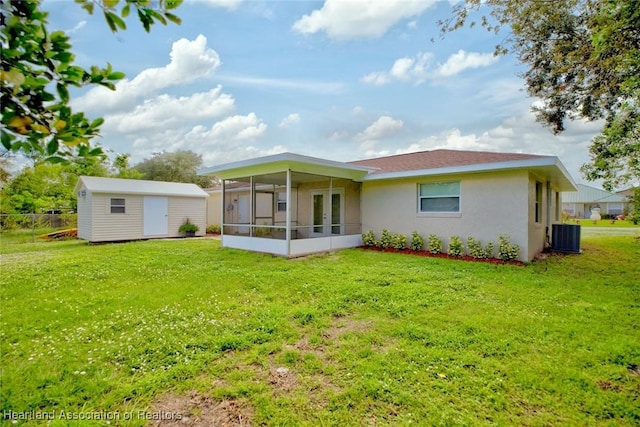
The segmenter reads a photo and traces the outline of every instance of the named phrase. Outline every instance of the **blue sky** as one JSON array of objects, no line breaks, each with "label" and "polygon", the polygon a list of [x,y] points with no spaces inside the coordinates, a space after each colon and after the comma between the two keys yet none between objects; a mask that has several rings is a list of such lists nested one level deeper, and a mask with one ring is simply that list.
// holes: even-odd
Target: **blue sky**
[{"label": "blue sky", "polygon": [[492,35],[479,28],[455,32],[441,39],[435,22],[450,15],[450,3],[427,0],[367,0],[283,1],[207,0],[187,1],[175,11],[183,20],[182,25],[156,25],[146,34],[133,15],[127,22],[127,31],[112,34],[100,13],[90,16],[72,1],[46,1],[51,27],[69,32],[78,64],[83,66],[112,64],[114,69],[127,73],[115,92],[100,88],[74,91],[72,105],[93,117],[105,117],[100,144],[116,153],[130,153],[133,164],[160,151],[192,150],[203,155],[205,167],[285,151],[342,161],[439,148],[547,154],[559,156],[577,182],[584,182],[579,172],[580,165],[588,161],[588,145],[602,123],[571,122],[566,133],[556,137],[536,122],[529,109],[536,100],[528,97],[518,73],[524,70],[513,56],[493,57],[493,48],[505,35]]}]

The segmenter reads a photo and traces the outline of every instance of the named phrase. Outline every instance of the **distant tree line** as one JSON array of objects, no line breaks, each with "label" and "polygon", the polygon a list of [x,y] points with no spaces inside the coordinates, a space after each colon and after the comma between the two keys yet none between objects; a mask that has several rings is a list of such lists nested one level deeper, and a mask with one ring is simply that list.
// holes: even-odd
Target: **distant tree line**
[{"label": "distant tree line", "polygon": [[172,153],[166,152],[156,153],[133,166],[129,164],[130,154],[118,154],[112,162],[105,155],[89,157],[76,157],[67,162],[54,164],[37,159],[32,166],[24,168],[13,177],[9,172],[9,161],[5,158],[0,158],[0,183],[2,187],[0,194],[0,213],[5,214],[34,213],[44,213],[54,211],[66,212],[75,211],[77,204],[76,196],[73,191],[79,176],[92,176],[176,182],[194,183],[203,188],[210,187],[213,183],[212,177],[197,176],[197,171],[202,165],[202,156],[189,150]]}]

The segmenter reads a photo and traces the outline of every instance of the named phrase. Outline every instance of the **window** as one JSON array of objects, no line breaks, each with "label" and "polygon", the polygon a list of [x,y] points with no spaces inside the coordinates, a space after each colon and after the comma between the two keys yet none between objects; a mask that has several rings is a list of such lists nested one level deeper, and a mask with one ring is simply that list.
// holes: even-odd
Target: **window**
[{"label": "window", "polygon": [[443,212],[454,213],[460,212],[460,182],[446,182],[442,183],[419,184],[419,213],[441,213]]},{"label": "window", "polygon": [[623,213],[623,204],[621,203],[609,203],[608,205],[608,209],[607,213],[611,215],[619,215]]},{"label": "window", "polygon": [[278,192],[277,195],[277,202],[276,200],[277,206],[277,212],[286,212],[286,192]]},{"label": "window", "polygon": [[540,182],[536,182],[535,187],[535,222],[538,223],[542,221],[542,183]]},{"label": "window", "polygon": [[125,212],[125,199],[123,198],[111,198],[110,201],[110,213],[115,214],[124,214]]}]

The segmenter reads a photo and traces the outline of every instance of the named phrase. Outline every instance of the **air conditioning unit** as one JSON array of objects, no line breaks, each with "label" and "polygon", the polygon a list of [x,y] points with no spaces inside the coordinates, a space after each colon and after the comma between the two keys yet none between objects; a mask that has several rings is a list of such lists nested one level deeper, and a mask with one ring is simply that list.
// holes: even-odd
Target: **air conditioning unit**
[{"label": "air conditioning unit", "polygon": [[580,245],[581,227],[580,225],[566,224],[552,224],[552,250],[555,251],[571,253],[581,253]]}]

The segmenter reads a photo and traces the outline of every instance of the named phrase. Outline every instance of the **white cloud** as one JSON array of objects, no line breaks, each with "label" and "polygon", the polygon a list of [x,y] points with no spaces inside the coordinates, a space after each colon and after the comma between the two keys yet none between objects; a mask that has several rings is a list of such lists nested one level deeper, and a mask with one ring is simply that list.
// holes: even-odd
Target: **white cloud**
[{"label": "white cloud", "polygon": [[82,111],[99,111],[103,114],[110,112],[123,111],[133,108],[141,99],[150,97],[160,90],[173,86],[190,83],[200,78],[207,76],[220,66],[221,61],[216,51],[207,47],[207,40],[205,36],[199,34],[193,42],[183,38],[173,43],[170,55],[171,61],[165,67],[151,68],[144,70],[131,80],[125,79],[117,83],[115,91],[100,87],[93,88],[84,95],[73,101],[72,105]]},{"label": "white cloud", "polygon": [[235,10],[240,4],[243,0],[189,0],[186,2],[196,5],[203,5],[216,8],[225,8],[231,10]]},{"label": "white cloud", "polygon": [[360,0],[325,0],[321,9],[314,10],[311,14],[304,16],[294,23],[293,29],[303,34],[312,34],[323,31],[332,39],[344,40],[365,37],[380,37],[401,20],[419,15],[425,10],[437,2],[434,0],[388,0],[382,1]]},{"label": "white cloud", "polygon": [[364,83],[379,85],[387,84],[394,80],[418,85],[424,83],[426,80],[452,76],[470,68],[476,68],[489,66],[499,59],[491,54],[485,54],[461,50],[450,56],[445,63],[441,65],[434,70],[430,65],[433,59],[433,54],[429,53],[420,53],[413,57],[404,57],[397,59],[388,71],[370,73],[361,78]]},{"label": "white cloud", "polygon": [[[577,182],[584,182],[579,171],[580,166],[589,161],[588,154],[588,149],[591,139],[602,129],[602,122],[592,122],[580,121],[568,122],[566,131],[559,135],[554,135],[546,128],[537,123],[532,112],[525,110],[502,121],[499,125],[479,133],[464,133],[457,128],[449,129],[438,134],[429,136],[407,146],[395,150],[395,154],[438,149],[502,152],[514,152],[557,156],[563,163]],[[388,154],[390,150],[386,147],[381,147],[380,151],[371,151],[369,155],[378,156]]]},{"label": "white cloud", "polygon": [[331,82],[304,80],[267,78],[248,76],[232,75],[219,75],[221,81],[229,82],[261,87],[271,87],[285,89],[291,89],[324,94],[339,93],[344,90],[344,84],[339,82]]},{"label": "white cloud", "polygon": [[67,35],[69,35],[77,32],[86,26],[87,22],[86,20],[82,20],[71,29],[65,31]]},{"label": "white cloud", "polygon": [[458,52],[450,56],[447,61],[436,70],[436,75],[446,77],[455,75],[467,69],[471,69],[489,66],[498,61],[499,58],[491,53],[485,53],[467,52],[463,50],[459,50]]},{"label": "white cloud", "polygon": [[257,139],[266,133],[267,125],[252,112],[245,116],[237,115],[228,117],[214,124],[208,131],[202,126],[195,128],[184,137],[188,141],[196,137],[206,146],[219,144],[231,141],[243,141]]},{"label": "white cloud", "polygon": [[363,131],[357,134],[354,139],[361,142],[360,149],[369,151],[373,149],[379,140],[386,138],[395,134],[401,130],[404,124],[402,120],[393,119],[391,116],[382,116]]},{"label": "white cloud", "polygon": [[189,96],[177,97],[164,94],[154,98],[146,100],[131,111],[106,116],[104,129],[108,131],[112,130],[124,133],[131,133],[162,129],[181,127],[187,123],[219,117],[232,113],[234,109],[234,100],[230,95],[222,93],[222,88],[219,86],[207,92],[196,93]]},{"label": "white cloud", "polygon": [[284,118],[282,120],[279,125],[279,127],[284,128],[288,127],[294,124],[296,124],[300,122],[300,115],[297,113],[293,113],[291,114],[290,114]]}]

